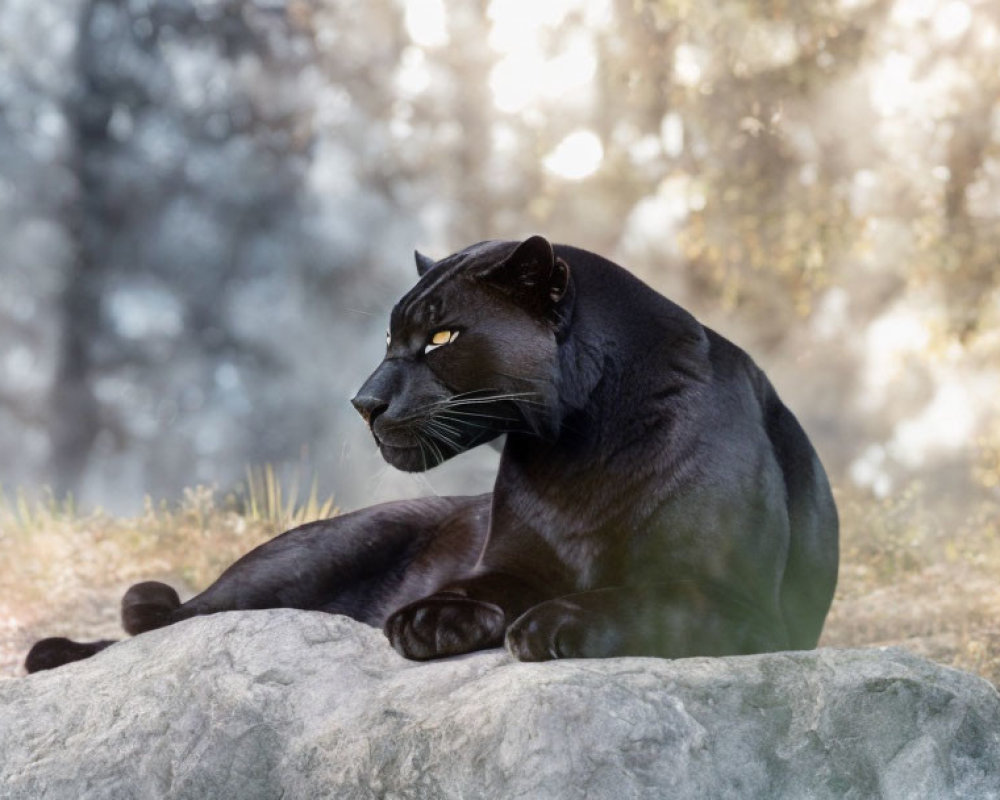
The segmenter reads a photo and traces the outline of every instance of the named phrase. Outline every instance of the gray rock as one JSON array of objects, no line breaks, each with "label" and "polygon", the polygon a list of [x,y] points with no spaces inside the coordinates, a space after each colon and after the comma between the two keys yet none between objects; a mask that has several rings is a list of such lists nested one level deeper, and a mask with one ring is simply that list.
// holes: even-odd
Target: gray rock
[{"label": "gray rock", "polygon": [[447,798],[936,798],[1000,798],[1000,695],[987,681],[894,650],[819,651],[721,659],[660,660],[636,658],[525,664],[499,650],[431,663],[407,662],[390,649],[380,632],[341,617],[288,610],[230,613],[192,620],[115,645],[88,661],[0,684],[0,796],[7,798]]}]

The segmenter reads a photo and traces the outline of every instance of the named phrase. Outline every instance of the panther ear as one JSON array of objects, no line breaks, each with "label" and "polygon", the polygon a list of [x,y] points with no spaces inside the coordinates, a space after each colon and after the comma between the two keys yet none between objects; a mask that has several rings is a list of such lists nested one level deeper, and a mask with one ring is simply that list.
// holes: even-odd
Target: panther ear
[{"label": "panther ear", "polygon": [[569,280],[569,266],[561,259],[556,258],[551,244],[543,236],[532,236],[519,244],[512,254],[500,263],[492,265],[481,273],[480,277],[501,289],[521,305],[529,310],[542,313],[547,311],[565,295]]},{"label": "panther ear", "polygon": [[432,259],[415,250],[414,255],[418,274],[421,278],[436,262]]}]

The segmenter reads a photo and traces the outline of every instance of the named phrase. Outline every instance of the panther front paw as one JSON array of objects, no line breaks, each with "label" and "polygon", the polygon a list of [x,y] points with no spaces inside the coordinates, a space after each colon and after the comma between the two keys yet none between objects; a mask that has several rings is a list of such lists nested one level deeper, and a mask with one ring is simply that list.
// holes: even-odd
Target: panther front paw
[{"label": "panther front paw", "polygon": [[530,609],[518,618],[508,629],[505,640],[506,648],[520,661],[542,661],[563,658],[592,658],[616,655],[620,647],[620,637],[613,627],[604,624],[602,617],[565,598],[558,598],[540,604]]},{"label": "panther front paw", "polygon": [[441,593],[424,598],[397,611],[385,622],[384,631],[394,649],[407,659],[424,660],[455,655],[499,646],[503,639],[505,616],[499,606],[457,595]]}]

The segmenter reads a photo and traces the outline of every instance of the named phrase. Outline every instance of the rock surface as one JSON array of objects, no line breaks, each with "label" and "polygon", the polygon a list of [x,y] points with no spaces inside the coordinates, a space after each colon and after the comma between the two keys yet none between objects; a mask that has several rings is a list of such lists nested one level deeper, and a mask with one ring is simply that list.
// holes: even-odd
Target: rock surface
[{"label": "rock surface", "polygon": [[1000,696],[990,684],[974,676],[932,664],[897,650],[817,651],[722,659],[659,660],[638,658],[522,664],[500,650],[431,663],[406,662],[389,648],[380,632],[343,618],[318,613],[276,610],[224,614],[189,621],[118,644],[88,661],[0,684],[0,796],[7,798],[421,798],[932,798],[1000,798]]}]

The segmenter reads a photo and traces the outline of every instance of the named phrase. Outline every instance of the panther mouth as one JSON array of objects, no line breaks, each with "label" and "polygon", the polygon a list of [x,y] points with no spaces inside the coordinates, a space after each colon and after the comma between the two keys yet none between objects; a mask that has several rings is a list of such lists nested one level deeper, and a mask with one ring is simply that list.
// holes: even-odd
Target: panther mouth
[{"label": "panther mouth", "polygon": [[439,465],[444,460],[437,451],[419,444],[400,446],[379,442],[379,448],[383,459],[392,466],[406,472],[422,472]]},{"label": "panther mouth", "polygon": [[434,417],[410,418],[404,424],[379,417],[370,429],[374,439],[385,461],[396,468],[406,471],[415,472],[428,470],[457,455],[496,437],[500,432],[480,425],[470,427],[454,420],[441,420]]},{"label": "panther mouth", "polygon": [[453,433],[451,440],[445,439],[420,426],[400,426],[374,425],[371,431],[382,456],[386,462],[400,470],[411,472],[425,471],[437,466],[458,453],[468,449],[463,437],[459,437],[458,432]]},{"label": "panther mouth", "polygon": [[418,439],[407,429],[372,424],[369,429],[377,445],[381,449],[400,450],[415,449],[419,447]]}]

